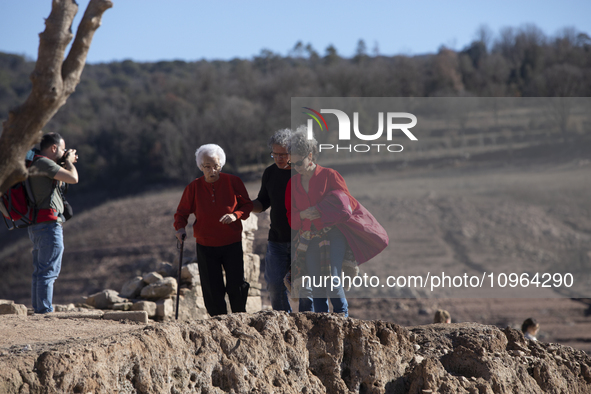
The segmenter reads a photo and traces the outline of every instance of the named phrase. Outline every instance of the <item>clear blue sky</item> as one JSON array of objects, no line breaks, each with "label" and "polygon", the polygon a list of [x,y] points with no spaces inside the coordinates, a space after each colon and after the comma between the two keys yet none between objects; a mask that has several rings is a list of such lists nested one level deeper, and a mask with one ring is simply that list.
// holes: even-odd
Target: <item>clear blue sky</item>
[{"label": "clear blue sky", "polygon": [[[323,56],[328,45],[333,44],[341,56],[349,57],[353,55],[359,39],[364,40],[371,55],[376,44],[382,55],[406,54],[411,55],[436,52],[441,45],[459,50],[471,42],[478,27],[485,24],[497,35],[502,26],[518,27],[527,23],[534,23],[547,35],[554,35],[563,27],[572,27],[591,35],[591,0],[482,0],[364,1],[275,1],[127,0],[113,0],[115,6],[104,14],[103,23],[95,35],[88,57],[89,63],[129,59],[137,61],[182,60],[252,58],[265,48],[284,55],[300,40],[305,44],[309,43]],[[36,60],[39,33],[44,30],[44,19],[50,12],[51,0],[0,0],[0,51],[25,55]],[[89,0],[78,0],[80,9],[74,25],[76,27]]]}]

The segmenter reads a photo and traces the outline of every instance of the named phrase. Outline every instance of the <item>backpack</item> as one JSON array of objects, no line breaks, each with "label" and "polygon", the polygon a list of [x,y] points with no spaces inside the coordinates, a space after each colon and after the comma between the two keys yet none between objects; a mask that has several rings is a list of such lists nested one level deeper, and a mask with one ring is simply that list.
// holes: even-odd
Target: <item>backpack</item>
[{"label": "backpack", "polygon": [[[12,186],[6,193],[1,196],[0,205],[0,211],[2,212],[4,221],[9,230],[17,228],[24,228],[36,224],[38,211],[30,183],[29,178]],[[37,158],[38,150],[32,149],[27,154],[25,161],[26,168],[29,168]]]}]

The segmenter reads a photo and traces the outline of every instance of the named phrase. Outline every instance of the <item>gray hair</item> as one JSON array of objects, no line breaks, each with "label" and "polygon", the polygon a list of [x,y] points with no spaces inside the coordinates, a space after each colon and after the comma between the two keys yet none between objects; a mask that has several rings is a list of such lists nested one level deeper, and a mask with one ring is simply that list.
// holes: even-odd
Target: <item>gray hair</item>
[{"label": "gray hair", "polygon": [[225,153],[222,148],[218,145],[214,144],[206,144],[201,146],[196,150],[195,155],[196,159],[196,163],[199,169],[202,170],[202,166],[203,156],[216,157],[219,159],[220,165],[222,168],[226,162],[226,157]]},{"label": "gray hair", "polygon": [[310,153],[312,153],[312,161],[316,162],[319,153],[318,148],[318,142],[314,137],[312,131],[312,139],[308,139],[308,133],[307,126],[301,124],[292,134],[287,147],[289,153],[294,154],[305,157]]},{"label": "gray hair", "polygon": [[268,146],[271,151],[272,151],[273,147],[275,144],[280,146],[284,148],[287,148],[290,139],[292,134],[291,130],[286,128],[286,129],[279,130],[274,133],[269,139],[268,142]]}]

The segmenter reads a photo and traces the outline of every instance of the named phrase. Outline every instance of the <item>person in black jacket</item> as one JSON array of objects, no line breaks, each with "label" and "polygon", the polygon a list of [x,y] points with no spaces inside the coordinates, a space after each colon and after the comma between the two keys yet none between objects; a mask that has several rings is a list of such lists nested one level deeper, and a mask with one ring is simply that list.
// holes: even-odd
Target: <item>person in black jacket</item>
[{"label": "person in black jacket", "polygon": [[[253,213],[260,213],[271,207],[270,217],[271,223],[268,238],[267,252],[265,258],[265,270],[264,274],[273,310],[291,312],[288,293],[284,282],[284,278],[290,269],[291,261],[291,250],[292,232],[286,215],[285,196],[287,184],[292,175],[292,170],[287,147],[292,133],[290,129],[284,129],[275,132],[268,142],[268,146],[271,152],[271,156],[275,163],[265,169],[257,199],[253,200],[254,206]],[[303,304],[312,304],[312,299],[305,298],[300,300],[300,310]]]}]

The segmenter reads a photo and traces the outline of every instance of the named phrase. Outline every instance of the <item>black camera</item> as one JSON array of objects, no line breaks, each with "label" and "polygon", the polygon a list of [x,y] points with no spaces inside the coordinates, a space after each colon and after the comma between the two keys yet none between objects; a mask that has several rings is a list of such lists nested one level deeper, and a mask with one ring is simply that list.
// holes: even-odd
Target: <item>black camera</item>
[{"label": "black camera", "polygon": [[65,163],[69,155],[72,151],[73,150],[69,149],[65,151],[63,155],[57,162],[57,164],[63,167],[65,166]]}]

